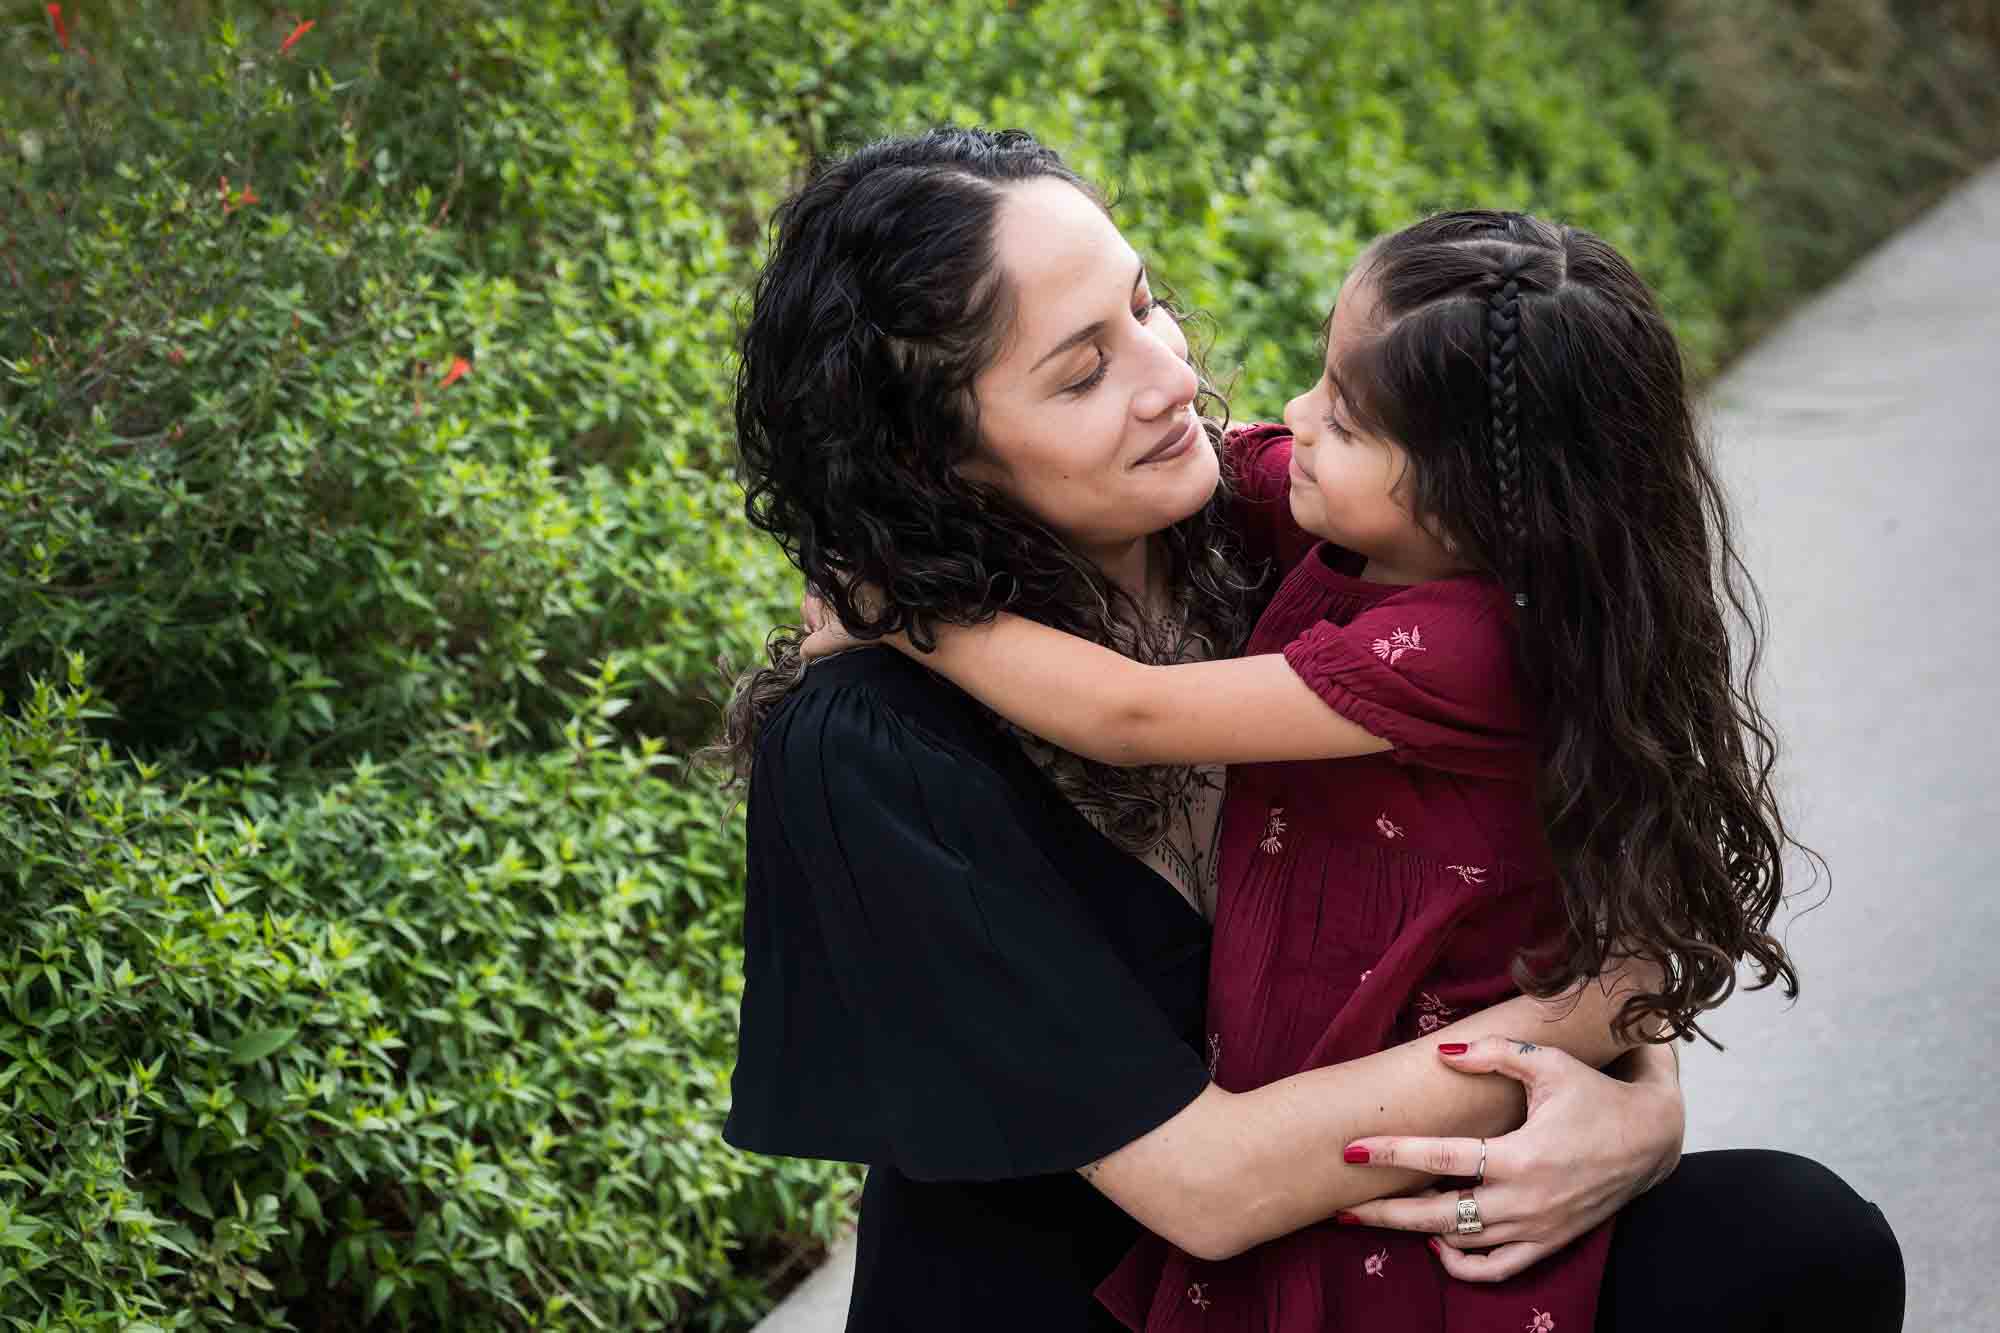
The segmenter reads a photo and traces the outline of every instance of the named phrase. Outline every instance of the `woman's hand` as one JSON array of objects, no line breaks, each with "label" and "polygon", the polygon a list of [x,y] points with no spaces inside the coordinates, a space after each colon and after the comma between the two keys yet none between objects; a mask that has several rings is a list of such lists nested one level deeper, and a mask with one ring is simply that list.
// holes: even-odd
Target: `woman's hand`
[{"label": "woman's hand", "polygon": [[[1439,1049],[1445,1064],[1466,1074],[1498,1073],[1522,1082],[1527,1094],[1526,1122],[1512,1134],[1484,1141],[1485,1180],[1473,1190],[1485,1230],[1466,1237],[1455,1232],[1461,1186],[1378,1200],[1353,1207],[1341,1221],[1370,1226],[1433,1233],[1443,1242],[1431,1245],[1449,1274],[1462,1280],[1495,1282],[1517,1274],[1606,1219],[1672,1172],[1679,1160],[1685,1120],[1675,1054],[1656,1045],[1636,1047],[1615,1066],[1630,1082],[1602,1074],[1555,1048],[1491,1036],[1454,1055]],[[1477,1174],[1483,1145],[1479,1139],[1372,1137],[1351,1144],[1350,1162],[1365,1148],[1369,1166],[1397,1166],[1468,1180]]]}]

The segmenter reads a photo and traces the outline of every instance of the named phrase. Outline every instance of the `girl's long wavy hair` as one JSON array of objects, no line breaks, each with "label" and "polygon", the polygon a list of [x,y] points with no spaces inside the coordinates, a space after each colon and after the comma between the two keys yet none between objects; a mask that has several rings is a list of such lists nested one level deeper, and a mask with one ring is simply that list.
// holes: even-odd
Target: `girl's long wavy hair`
[{"label": "girl's long wavy hair", "polygon": [[[976,624],[1008,609],[1149,662],[1231,653],[1247,635],[1251,587],[1238,569],[1225,518],[1227,479],[1202,510],[1163,532],[1174,607],[1167,619],[1147,618],[1093,563],[997,490],[960,475],[980,441],[974,379],[996,356],[1012,318],[1012,296],[994,252],[995,219],[1008,186],[1052,177],[1104,203],[1053,151],[1024,133],[949,127],[874,143],[826,166],[780,207],[741,343],[734,416],[748,518],[769,533],[858,638],[903,632],[919,647],[932,647],[939,624]],[[1170,803],[1193,779],[1185,769],[1118,769],[1066,755],[1048,767],[1060,787],[1123,848],[1144,851],[1163,835]],[[800,677],[799,629],[785,626],[770,636],[767,662],[739,678],[727,710],[722,752],[746,776],[762,721]],[[863,584],[882,592],[879,609],[856,599]],[[1223,427],[1205,410],[1212,438]]]},{"label": "girl's long wavy hair", "polygon": [[1739,959],[1795,996],[1796,968],[1769,928],[1783,895],[1785,849],[1819,860],[1789,837],[1772,791],[1776,736],[1751,692],[1762,630],[1762,604],[1732,542],[1725,502],[1688,400],[1679,347],[1649,288],[1613,247],[1591,233],[1516,213],[1456,212],[1435,216],[1380,241],[1363,256],[1363,283],[1377,304],[1371,328],[1333,369],[1357,425],[1407,449],[1409,504],[1468,561],[1515,593],[1518,658],[1542,734],[1538,798],[1573,926],[1565,951],[1522,960],[1516,972],[1524,987],[1546,997],[1628,955],[1662,965],[1662,987],[1627,999],[1617,1026],[1703,1036],[1696,1017],[1734,991]]}]

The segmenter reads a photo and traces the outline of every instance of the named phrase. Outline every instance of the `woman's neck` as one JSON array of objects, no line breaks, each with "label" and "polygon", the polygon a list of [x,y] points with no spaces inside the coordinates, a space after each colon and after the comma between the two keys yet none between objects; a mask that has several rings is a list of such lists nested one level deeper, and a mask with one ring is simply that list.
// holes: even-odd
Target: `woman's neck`
[{"label": "woman's neck", "polygon": [[1088,553],[1110,582],[1128,597],[1144,617],[1152,619],[1166,614],[1171,602],[1167,586],[1167,565],[1163,543],[1155,536],[1147,536],[1112,550]]}]

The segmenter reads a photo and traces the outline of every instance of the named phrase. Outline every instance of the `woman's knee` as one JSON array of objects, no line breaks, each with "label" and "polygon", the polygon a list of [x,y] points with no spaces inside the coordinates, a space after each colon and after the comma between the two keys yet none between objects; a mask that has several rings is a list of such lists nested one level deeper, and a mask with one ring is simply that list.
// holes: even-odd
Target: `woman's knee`
[{"label": "woman's knee", "polygon": [[[1904,1260],[1899,1242],[1881,1209],[1857,1193],[1850,1184],[1824,1164],[1792,1153],[1748,1149],[1735,1163],[1718,1163],[1748,1189],[1739,1206],[1759,1215],[1775,1260],[1771,1277],[1791,1288],[1774,1306],[1787,1316],[1784,1328],[1842,1327],[1870,1332],[1901,1329],[1905,1294]],[[1734,1157],[1738,1154],[1701,1154],[1705,1156]],[[1813,1322],[1831,1317],[1835,1323]]]}]

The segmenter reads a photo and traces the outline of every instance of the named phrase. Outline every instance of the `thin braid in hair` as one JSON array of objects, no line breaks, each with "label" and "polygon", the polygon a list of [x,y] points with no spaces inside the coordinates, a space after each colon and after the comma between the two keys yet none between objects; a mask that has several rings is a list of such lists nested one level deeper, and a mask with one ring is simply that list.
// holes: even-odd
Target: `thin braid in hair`
[{"label": "thin braid in hair", "polygon": [[1507,557],[1517,605],[1526,605],[1521,565],[1528,542],[1523,507],[1519,435],[1518,366],[1520,311],[1519,259],[1510,258],[1501,265],[1486,303],[1487,377],[1492,458],[1497,481],[1500,514],[1508,547]]}]

